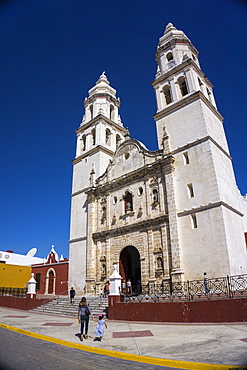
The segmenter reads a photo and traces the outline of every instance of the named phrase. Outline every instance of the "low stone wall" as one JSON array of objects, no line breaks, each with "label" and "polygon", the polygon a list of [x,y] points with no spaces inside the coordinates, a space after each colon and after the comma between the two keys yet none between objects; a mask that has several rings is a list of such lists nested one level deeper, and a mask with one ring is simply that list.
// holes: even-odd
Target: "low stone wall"
[{"label": "low stone wall", "polygon": [[25,310],[30,310],[39,306],[43,304],[42,303],[47,299],[43,299],[31,298],[28,294],[27,297],[21,298],[23,297],[4,296],[0,296],[0,306],[18,309]]},{"label": "low stone wall", "polygon": [[205,323],[236,322],[243,322],[247,321],[247,298],[234,298],[230,299],[214,300],[179,302],[167,302],[163,303],[151,302],[127,302],[129,303],[121,302],[120,296],[112,296],[110,295],[108,300],[109,304],[108,311],[108,318],[111,320],[138,321],[151,322]]}]

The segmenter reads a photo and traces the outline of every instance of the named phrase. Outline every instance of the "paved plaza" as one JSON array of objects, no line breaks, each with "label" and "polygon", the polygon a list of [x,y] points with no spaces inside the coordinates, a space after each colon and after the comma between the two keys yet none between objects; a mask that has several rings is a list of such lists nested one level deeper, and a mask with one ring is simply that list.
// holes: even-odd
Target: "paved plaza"
[{"label": "paved plaza", "polygon": [[105,332],[105,336],[102,342],[94,341],[94,331],[97,323],[90,319],[89,330],[89,338],[81,342],[78,337],[80,329],[76,318],[38,313],[0,307],[0,327],[40,339],[84,351],[116,358],[160,366],[165,366],[173,368],[196,369],[216,369],[247,368],[247,323],[206,324],[178,324],[129,322],[107,321],[108,328]]}]

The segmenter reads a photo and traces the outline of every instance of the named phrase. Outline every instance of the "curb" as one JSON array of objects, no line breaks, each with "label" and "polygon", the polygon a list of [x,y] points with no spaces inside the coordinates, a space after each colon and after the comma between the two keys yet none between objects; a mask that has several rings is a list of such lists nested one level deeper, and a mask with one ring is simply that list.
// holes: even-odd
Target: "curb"
[{"label": "curb", "polygon": [[163,359],[152,357],[136,355],[132,354],[104,349],[101,349],[80,344],[78,344],[67,341],[54,338],[40,334],[34,333],[26,330],[20,329],[4,324],[0,323],[0,327],[9,330],[35,338],[43,340],[68,347],[92,353],[113,357],[131,361],[145,363],[153,365],[162,366],[166,366],[174,368],[181,368],[191,370],[218,370],[223,369],[227,370],[236,369],[246,369],[246,367],[244,366],[226,365],[191,362],[176,360]]}]

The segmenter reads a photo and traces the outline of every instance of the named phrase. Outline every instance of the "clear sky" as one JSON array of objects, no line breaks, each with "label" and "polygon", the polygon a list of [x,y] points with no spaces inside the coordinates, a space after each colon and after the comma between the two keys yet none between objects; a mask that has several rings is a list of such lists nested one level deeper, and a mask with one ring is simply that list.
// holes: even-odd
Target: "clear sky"
[{"label": "clear sky", "polygon": [[0,250],[10,249],[17,253],[25,254],[33,247],[38,248],[37,257],[46,257],[53,243],[59,254],[69,257],[69,234],[72,164],[75,154],[75,130],[79,127],[84,110],[83,103],[88,91],[96,82],[100,74],[104,71],[121,100],[120,113],[124,126],[129,128],[132,137],[141,141],[151,150],[157,150],[155,124],[152,116],[156,111],[154,91],[150,83],[154,78],[156,70],[155,53],[158,41],[168,23],[172,22],[176,28],[183,30],[198,50],[202,70],[213,84],[217,106],[224,119],[224,125],[235,170],[237,185],[243,195],[247,193],[246,141],[247,137],[246,112],[247,66],[247,8],[244,1],[230,0],[101,0],[88,1],[80,0],[1,0],[0,5],[0,67],[0,155],[1,161]]}]

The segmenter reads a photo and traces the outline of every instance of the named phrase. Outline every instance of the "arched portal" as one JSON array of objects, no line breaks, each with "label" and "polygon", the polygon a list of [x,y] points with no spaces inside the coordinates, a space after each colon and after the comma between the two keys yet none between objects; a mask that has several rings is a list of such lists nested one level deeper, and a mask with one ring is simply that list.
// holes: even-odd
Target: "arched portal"
[{"label": "arched portal", "polygon": [[141,275],[140,256],[139,252],[135,247],[131,246],[128,246],[124,248],[120,254],[119,263],[119,272],[122,277],[124,282],[126,283],[130,279],[132,287],[132,291],[137,294],[140,290],[141,282]]},{"label": "arched portal", "polygon": [[48,287],[48,294],[53,294],[54,286],[54,273],[52,270],[49,272]]}]

